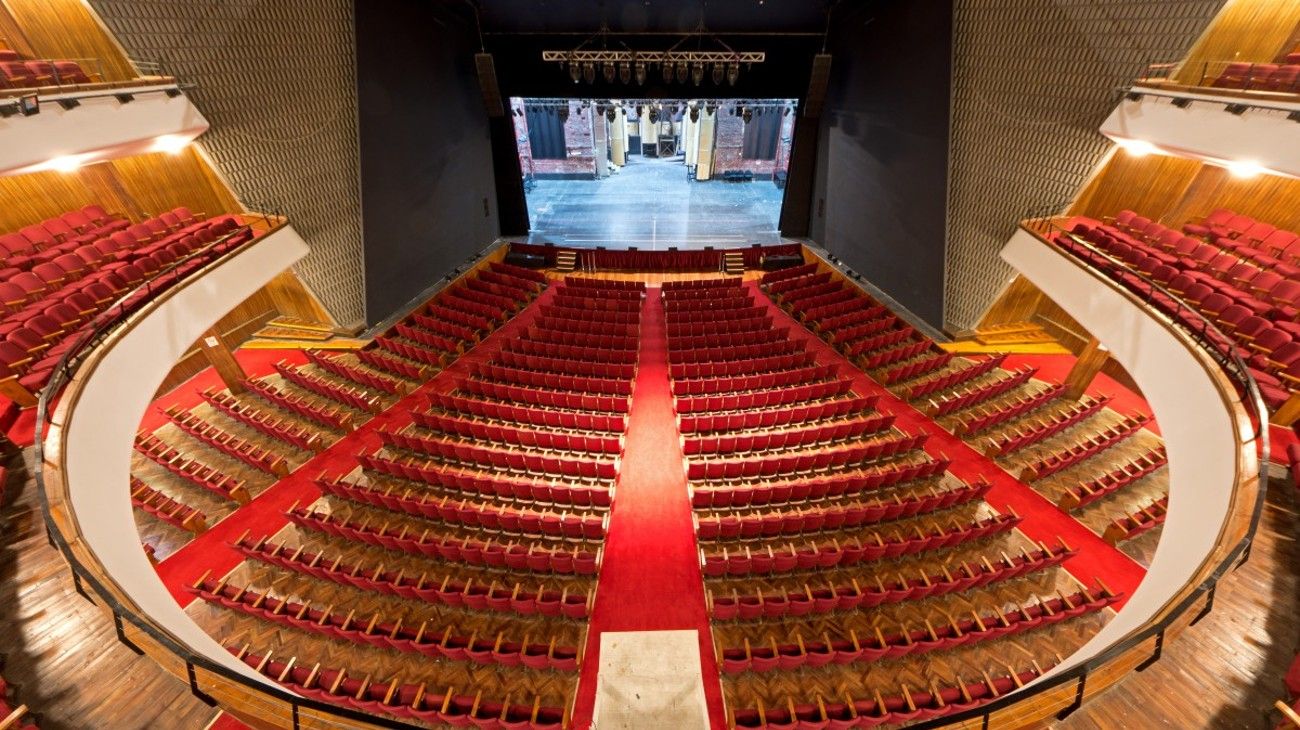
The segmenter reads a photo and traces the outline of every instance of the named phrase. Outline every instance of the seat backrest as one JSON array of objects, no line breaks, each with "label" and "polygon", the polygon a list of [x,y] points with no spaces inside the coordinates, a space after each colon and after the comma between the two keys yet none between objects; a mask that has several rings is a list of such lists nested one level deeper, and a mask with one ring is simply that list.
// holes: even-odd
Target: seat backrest
[{"label": "seat backrest", "polygon": [[54,61],[54,66],[57,73],[58,82],[62,84],[76,84],[89,83],[92,81],[79,64],[73,61],[66,60]]},{"label": "seat backrest", "polygon": [[34,245],[39,248],[47,248],[57,245],[57,241],[54,238],[43,226],[37,224],[21,228],[19,233]]},{"label": "seat backrest", "polygon": [[111,220],[111,218],[103,208],[97,204],[90,204],[83,207],[80,212],[97,224],[101,225]]},{"label": "seat backrest", "polygon": [[11,86],[20,87],[29,87],[35,85],[36,81],[34,76],[23,62],[19,61],[4,61],[0,63],[0,74]]},{"label": "seat backrest", "polygon": [[33,244],[24,236],[18,233],[10,233],[8,234],[0,235],[0,249],[9,254],[19,254],[34,251]]}]

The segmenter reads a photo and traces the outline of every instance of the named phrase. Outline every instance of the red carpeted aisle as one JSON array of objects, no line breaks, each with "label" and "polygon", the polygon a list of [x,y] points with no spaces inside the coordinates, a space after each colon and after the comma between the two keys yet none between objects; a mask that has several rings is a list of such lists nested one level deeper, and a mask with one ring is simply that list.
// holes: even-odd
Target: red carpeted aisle
[{"label": "red carpeted aisle", "polygon": [[[215,577],[223,575],[238,565],[243,558],[229,546],[247,529],[252,536],[272,535],[287,523],[285,513],[295,501],[305,506],[320,497],[320,492],[313,482],[321,473],[340,474],[351,471],[357,466],[356,454],[377,447],[380,443],[377,431],[381,429],[398,429],[411,423],[409,409],[420,402],[424,394],[449,391],[476,364],[485,362],[500,349],[502,343],[526,329],[536,317],[539,303],[549,301],[554,290],[548,289],[519,314],[418,389],[311,459],[290,475],[282,479],[251,501],[159,563],[157,570],[165,585],[183,607],[195,598],[184,589],[209,569]],[[160,402],[172,402],[175,391]]]},{"label": "red carpeted aisle", "polygon": [[1064,564],[1074,577],[1091,587],[1099,577],[1113,590],[1130,596],[1145,575],[1145,569],[1039,494],[1004,471],[994,462],[942,428],[854,366],[835,350],[770,301],[753,281],[747,285],[758,301],[768,304],[777,327],[790,327],[791,338],[804,340],[817,357],[818,363],[839,363],[843,375],[852,378],[854,390],[863,395],[880,394],[879,411],[896,415],[896,424],[906,432],[931,434],[924,449],[933,456],[944,455],[953,461],[948,471],[969,484],[983,478],[993,484],[985,500],[1001,512],[1012,509],[1023,518],[1018,528],[1031,539],[1054,545],[1058,537],[1080,552]]},{"label": "red carpeted aisle", "polygon": [[587,728],[592,721],[601,632],[697,629],[699,633],[702,670],[711,726],[724,726],[721,689],[708,620],[678,430],[668,376],[664,311],[658,287],[648,289],[642,311],[639,363],[620,470],[573,717],[573,728]]}]

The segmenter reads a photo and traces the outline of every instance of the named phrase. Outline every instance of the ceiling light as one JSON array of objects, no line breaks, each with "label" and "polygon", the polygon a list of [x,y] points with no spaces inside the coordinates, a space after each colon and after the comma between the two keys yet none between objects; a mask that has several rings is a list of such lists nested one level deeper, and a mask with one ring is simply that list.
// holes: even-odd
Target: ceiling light
[{"label": "ceiling light", "polygon": [[76,170],[81,166],[83,159],[83,155],[65,155],[50,159],[42,166],[48,169],[60,172],[68,173]]},{"label": "ceiling light", "polygon": [[1135,157],[1141,157],[1158,151],[1154,144],[1144,140],[1132,139],[1125,138],[1116,140],[1117,145],[1125,151],[1129,155]]},{"label": "ceiling light", "polygon": [[178,154],[188,146],[191,140],[190,138],[180,135],[163,135],[155,138],[152,147],[152,151],[173,154]]},{"label": "ceiling light", "polygon": [[1251,161],[1233,161],[1226,164],[1225,167],[1233,177],[1245,179],[1252,178],[1266,171],[1262,166],[1255,162]]}]

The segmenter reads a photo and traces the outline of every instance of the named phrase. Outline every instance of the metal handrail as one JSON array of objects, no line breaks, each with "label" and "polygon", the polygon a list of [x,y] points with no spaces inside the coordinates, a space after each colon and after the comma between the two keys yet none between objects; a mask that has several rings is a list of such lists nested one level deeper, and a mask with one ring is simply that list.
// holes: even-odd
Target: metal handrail
[{"label": "metal handrail", "polygon": [[[1207,601],[1190,623],[1194,624],[1210,612],[1219,580],[1246,560],[1260,519],[1268,482],[1266,459],[1260,459],[1259,490],[1245,534],[1197,587],[1165,613],[1165,617],[1122,639],[1078,665],[1035,683],[1029,690],[1010,693],[982,705],[910,725],[917,729],[937,728],[964,721],[981,720],[987,728],[993,714],[1054,689],[1075,684],[1076,700],[1057,715],[1063,718],[1082,705],[1089,674],[1153,638],[1155,650],[1139,669],[1161,658],[1165,633],[1201,600]],[[293,728],[297,728],[301,709],[387,728],[415,728],[419,726],[395,719],[305,697],[253,680],[194,652],[163,630],[121,604],[94,574],[79,562],[53,518],[45,488],[44,474],[38,467],[36,477],[47,534],[70,567],[77,590],[94,603],[83,587],[88,584],[112,612],[119,640],[137,650],[122,631],[127,622],[185,663],[191,693],[214,705],[215,701],[199,688],[196,668],[288,705]],[[1078,258],[1097,275],[1128,289],[1170,316],[1171,322],[1210,355],[1240,391],[1257,424],[1254,440],[1263,456],[1268,454],[1267,411],[1254,379],[1234,346],[1224,351],[1221,344],[1232,341],[1200,313],[1150,279],[1072,233],[1046,221],[1046,232],[1070,237],[1087,255]],[[37,407],[35,452],[37,465],[43,464],[43,438],[50,403],[86,355],[125,319],[126,311],[83,335],[60,360],[49,383],[42,389]],[[1142,286],[1122,282],[1110,275],[1116,269],[1131,274]],[[153,293],[147,283],[136,292]],[[1157,303],[1162,299],[1173,304],[1172,308]]]},{"label": "metal handrail", "polygon": [[1293,80],[1289,87],[1280,89],[1259,88],[1248,82],[1240,86],[1214,86],[1215,82],[1222,77],[1225,71],[1231,66],[1245,64],[1248,70],[1247,79],[1254,75],[1255,68],[1259,66],[1275,66],[1300,65],[1293,62],[1256,62],[1236,60],[1206,60],[1192,66],[1192,70],[1198,71],[1196,79],[1179,82],[1176,78],[1188,67],[1182,62],[1149,64],[1141,74],[1134,80],[1134,84],[1138,84],[1154,82],[1175,84],[1180,83],[1187,86],[1213,88],[1234,91],[1261,91],[1284,94],[1300,93],[1300,76]]}]

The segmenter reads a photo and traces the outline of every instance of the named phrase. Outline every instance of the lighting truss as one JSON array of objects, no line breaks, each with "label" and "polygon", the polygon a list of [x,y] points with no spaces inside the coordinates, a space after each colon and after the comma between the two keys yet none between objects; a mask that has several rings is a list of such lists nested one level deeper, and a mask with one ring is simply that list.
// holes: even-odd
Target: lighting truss
[{"label": "lighting truss", "polygon": [[685,62],[689,64],[738,63],[749,64],[765,62],[765,52],[701,51],[640,51],[618,50],[543,50],[542,57],[543,62],[572,63],[631,63],[640,62],[652,64],[670,62],[674,64]]}]

